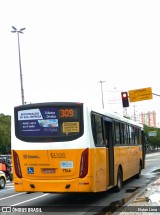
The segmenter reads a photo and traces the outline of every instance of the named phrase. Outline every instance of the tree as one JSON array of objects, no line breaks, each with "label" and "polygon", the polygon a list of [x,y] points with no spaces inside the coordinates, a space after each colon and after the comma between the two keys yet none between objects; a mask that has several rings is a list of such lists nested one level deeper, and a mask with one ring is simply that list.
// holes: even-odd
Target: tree
[{"label": "tree", "polygon": [[2,114],[0,114],[0,154],[10,154],[11,152],[11,116]]},{"label": "tree", "polygon": [[[160,147],[160,130],[159,128],[149,127],[146,125],[144,125],[144,133],[146,134],[148,141],[147,148],[150,149],[155,149]],[[149,132],[150,132],[152,131],[156,131],[157,135],[158,136],[149,136]]]}]

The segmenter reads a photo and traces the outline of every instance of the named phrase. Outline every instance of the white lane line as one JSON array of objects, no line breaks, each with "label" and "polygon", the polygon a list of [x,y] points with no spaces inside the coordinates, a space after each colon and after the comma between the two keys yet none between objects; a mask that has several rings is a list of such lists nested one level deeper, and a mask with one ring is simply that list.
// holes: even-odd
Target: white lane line
[{"label": "white lane line", "polygon": [[145,160],[147,161],[152,161],[159,160],[159,158],[154,158],[150,159]]},{"label": "white lane line", "polygon": [[14,190],[14,188],[10,187],[5,187],[7,188],[2,191],[5,191]]},{"label": "white lane line", "polygon": [[19,193],[17,194],[16,194],[6,197],[0,199],[1,200],[2,200],[14,197],[25,193]]},{"label": "white lane line", "polygon": [[12,205],[10,206],[15,206],[28,202],[36,199],[41,198],[50,194],[48,193],[43,195],[27,200],[22,202],[17,203],[17,204]]},{"label": "white lane line", "polygon": [[6,192],[10,190],[13,190],[15,188],[10,188],[6,187],[6,189],[0,190],[0,194],[2,192]]}]

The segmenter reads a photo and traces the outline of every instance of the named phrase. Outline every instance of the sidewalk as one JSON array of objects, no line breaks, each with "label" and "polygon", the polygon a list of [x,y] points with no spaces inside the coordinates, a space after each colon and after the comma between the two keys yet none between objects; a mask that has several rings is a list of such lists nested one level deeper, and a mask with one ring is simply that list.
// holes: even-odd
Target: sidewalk
[{"label": "sidewalk", "polygon": [[158,177],[155,181],[151,183],[146,187],[131,200],[118,211],[113,214],[118,215],[156,215],[160,215],[160,177]]}]

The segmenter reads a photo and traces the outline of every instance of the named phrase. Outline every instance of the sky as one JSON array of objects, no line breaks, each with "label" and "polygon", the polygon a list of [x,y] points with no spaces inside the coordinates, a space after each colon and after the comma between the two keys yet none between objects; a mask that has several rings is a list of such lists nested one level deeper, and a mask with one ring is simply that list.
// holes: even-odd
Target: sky
[{"label": "sky", "polygon": [[[18,51],[18,38],[16,33],[10,33],[14,25],[18,30],[25,27],[24,34],[20,34],[20,43],[21,61],[24,95],[24,99],[26,103],[64,101],[89,102],[98,106],[102,107],[102,97],[100,80],[102,81],[104,105],[106,110],[121,113],[123,113],[121,98],[121,92],[138,89],[151,87],[153,93],[160,95],[160,82],[159,78],[160,64],[160,1],[137,0],[133,1],[128,0],[116,1],[112,0],[108,1],[83,0],[79,1],[75,0],[46,0],[0,0],[0,71],[1,77],[0,92],[0,113],[11,115],[14,107],[22,104],[21,93],[19,60]],[[156,111],[158,119],[160,123],[160,97],[153,95],[153,99],[144,101],[130,103],[130,107],[126,110],[131,113],[138,112]]]}]

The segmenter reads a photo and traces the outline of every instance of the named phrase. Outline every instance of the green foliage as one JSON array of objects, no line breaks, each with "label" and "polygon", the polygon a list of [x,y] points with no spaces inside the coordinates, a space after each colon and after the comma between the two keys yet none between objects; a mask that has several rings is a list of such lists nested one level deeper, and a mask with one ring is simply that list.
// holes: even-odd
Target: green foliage
[{"label": "green foliage", "polygon": [[10,154],[11,152],[11,116],[2,114],[0,114],[0,154]]},{"label": "green foliage", "polygon": [[[150,149],[155,149],[160,147],[160,128],[149,127],[145,125],[144,126],[144,133],[146,134],[148,142],[147,144],[147,148]],[[147,134],[151,131],[155,131],[157,132],[157,136],[152,137]]]}]

